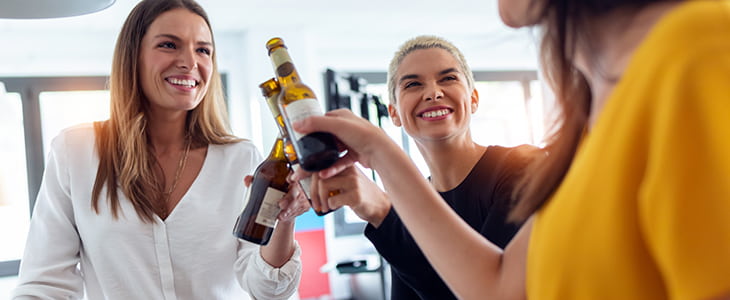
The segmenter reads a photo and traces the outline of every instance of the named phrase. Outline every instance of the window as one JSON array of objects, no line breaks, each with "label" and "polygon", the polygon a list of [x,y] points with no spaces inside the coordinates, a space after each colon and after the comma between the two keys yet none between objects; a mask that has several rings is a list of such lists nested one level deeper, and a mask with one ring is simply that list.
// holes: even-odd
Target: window
[{"label": "window", "polygon": [[50,143],[55,136],[63,129],[78,124],[105,120],[109,118],[109,92],[105,90],[99,90],[97,91],[78,91],[44,92],[40,93],[40,107],[42,130],[43,146],[45,150],[50,149]]},{"label": "window", "polygon": [[22,106],[20,94],[16,93],[4,93],[4,89],[0,88],[0,167],[0,215],[0,241],[3,245],[0,249],[0,262],[18,260],[22,254],[29,223],[29,211],[28,190],[26,166],[26,148],[24,142],[24,135]]},{"label": "window", "polygon": [[33,205],[40,185],[45,162],[45,156],[51,140],[63,128],[73,124],[108,118],[108,92],[104,91],[106,87],[106,77],[65,77],[61,78],[30,77],[26,78],[0,78],[6,89],[0,88],[0,167],[0,224],[0,264],[0,276],[16,275],[22,255]]}]

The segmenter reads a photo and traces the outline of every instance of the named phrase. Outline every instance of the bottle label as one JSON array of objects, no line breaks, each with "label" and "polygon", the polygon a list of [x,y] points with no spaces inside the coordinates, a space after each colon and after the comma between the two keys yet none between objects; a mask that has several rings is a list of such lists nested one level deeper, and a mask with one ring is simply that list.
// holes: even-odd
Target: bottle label
[{"label": "bottle label", "polygon": [[[288,120],[288,124],[292,124],[296,122],[307,118],[311,116],[319,116],[323,115],[322,109],[317,99],[311,98],[301,99],[287,104],[284,108],[285,113]],[[299,133],[294,130],[289,131],[294,134],[294,139],[298,141],[304,135]]]},{"label": "bottle label", "polygon": [[270,58],[278,75],[282,77],[288,76],[294,69],[291,58],[285,48],[280,48],[270,53]]},{"label": "bottle label", "polygon": [[280,209],[278,205],[278,201],[285,195],[285,193],[268,186],[255,221],[257,223],[266,226],[271,227],[275,227]]},{"label": "bottle label", "polygon": [[[300,180],[299,181],[301,187],[304,192],[307,199],[311,200],[311,177],[307,177]],[[294,171],[295,172],[299,169],[301,168],[299,164],[298,163],[296,164],[292,164],[291,167]]]}]

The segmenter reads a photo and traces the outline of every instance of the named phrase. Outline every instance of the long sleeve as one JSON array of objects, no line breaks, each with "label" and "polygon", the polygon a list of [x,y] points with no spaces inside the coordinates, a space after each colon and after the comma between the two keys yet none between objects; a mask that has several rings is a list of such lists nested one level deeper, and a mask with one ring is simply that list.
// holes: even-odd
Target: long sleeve
[{"label": "long sleeve", "polygon": [[279,268],[274,268],[263,260],[260,253],[260,246],[244,241],[239,241],[238,257],[235,268],[243,288],[249,292],[250,296],[254,299],[287,299],[293,295],[296,291],[300,282],[302,265],[301,264],[301,248],[295,240],[295,251],[289,261]]},{"label": "long sleeve", "polygon": [[69,186],[69,178],[64,165],[64,138],[56,138],[53,142],[35,206],[19,274],[19,284],[12,294],[12,299],[25,299],[35,297],[50,299],[79,299],[83,297],[83,280],[78,268],[81,242],[76,228]]},{"label": "long sleeve", "polygon": [[[300,281],[302,269],[301,254],[301,248],[295,239],[295,250],[289,261],[279,268],[275,268],[264,261],[260,253],[260,246],[240,239],[238,243],[237,257],[234,268],[236,275],[242,288],[247,291],[253,299],[289,299],[296,291]],[[246,164],[251,166],[250,174],[252,174],[257,165],[264,159],[257,151],[251,157],[251,161]]]}]

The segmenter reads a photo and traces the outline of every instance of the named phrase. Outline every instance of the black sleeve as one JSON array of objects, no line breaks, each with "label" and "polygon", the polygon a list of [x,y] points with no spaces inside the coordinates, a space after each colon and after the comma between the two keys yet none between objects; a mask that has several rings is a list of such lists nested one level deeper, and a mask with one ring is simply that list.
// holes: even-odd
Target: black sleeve
[{"label": "black sleeve", "polygon": [[366,226],[364,234],[375,247],[379,254],[393,266],[397,266],[400,262],[412,260],[412,254],[407,252],[418,248],[402,222],[392,207],[378,228],[376,228],[370,224]]},{"label": "black sleeve", "polygon": [[411,287],[406,284],[402,279],[395,269],[391,269],[391,300],[419,300],[420,298]]},{"label": "black sleeve", "polygon": [[[393,289],[399,288],[399,291],[392,291],[392,293],[403,293],[401,297],[392,300],[406,299],[447,300],[456,298],[430,264],[398,216],[396,211],[392,207],[388,214],[379,227],[375,228],[369,223],[365,230],[365,235],[375,247],[378,252],[391,266],[392,274],[397,274],[403,285],[391,287]],[[407,287],[411,292],[405,292]]]},{"label": "black sleeve", "polygon": [[509,210],[514,206],[514,200],[513,195],[516,188],[523,175],[526,168],[533,159],[543,153],[541,149],[531,145],[521,145],[516,147],[508,149],[500,162],[497,166],[497,178],[495,190],[495,194],[500,196],[496,198],[504,199],[508,203],[499,203],[504,206]]},{"label": "black sleeve", "polygon": [[530,145],[523,145],[513,148],[501,148],[500,158],[495,169],[495,183],[491,206],[479,232],[500,248],[505,247],[519,230],[522,224],[520,224],[508,221],[508,217],[511,210],[515,203],[513,195],[518,182],[523,174],[525,169],[531,160],[538,151],[538,148]]}]

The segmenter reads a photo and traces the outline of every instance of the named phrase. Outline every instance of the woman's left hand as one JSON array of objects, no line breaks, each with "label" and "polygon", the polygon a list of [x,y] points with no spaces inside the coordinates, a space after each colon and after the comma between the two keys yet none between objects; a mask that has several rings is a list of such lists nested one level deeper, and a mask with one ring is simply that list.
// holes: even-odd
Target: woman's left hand
[{"label": "woman's left hand", "polygon": [[[298,183],[290,183],[289,190],[278,202],[278,204],[281,210],[278,216],[279,222],[293,222],[296,217],[305,213],[310,208],[310,204],[300,186]],[[244,177],[244,182],[247,187],[250,187],[254,176],[248,175]]]},{"label": "woman's left hand", "polygon": [[298,183],[292,183],[290,185],[289,192],[285,196],[280,199],[278,203],[281,210],[278,216],[279,222],[294,222],[295,218],[303,214],[310,209],[310,205],[303,191]]}]

